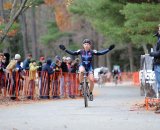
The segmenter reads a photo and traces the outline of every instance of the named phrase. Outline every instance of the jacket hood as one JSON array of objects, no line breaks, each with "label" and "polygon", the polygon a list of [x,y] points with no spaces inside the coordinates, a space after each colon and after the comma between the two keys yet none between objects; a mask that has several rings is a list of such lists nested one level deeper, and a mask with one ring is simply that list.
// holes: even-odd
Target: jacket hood
[{"label": "jacket hood", "polygon": [[52,59],[50,58],[47,59],[47,64],[50,65],[51,65],[52,61]]}]

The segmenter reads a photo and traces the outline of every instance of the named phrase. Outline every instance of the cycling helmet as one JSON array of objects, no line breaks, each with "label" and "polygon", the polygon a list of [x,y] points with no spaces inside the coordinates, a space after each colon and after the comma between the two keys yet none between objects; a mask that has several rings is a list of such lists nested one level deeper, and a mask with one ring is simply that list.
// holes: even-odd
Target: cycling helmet
[{"label": "cycling helmet", "polygon": [[84,43],[88,43],[91,44],[92,43],[90,39],[84,39],[83,41],[83,45]]}]

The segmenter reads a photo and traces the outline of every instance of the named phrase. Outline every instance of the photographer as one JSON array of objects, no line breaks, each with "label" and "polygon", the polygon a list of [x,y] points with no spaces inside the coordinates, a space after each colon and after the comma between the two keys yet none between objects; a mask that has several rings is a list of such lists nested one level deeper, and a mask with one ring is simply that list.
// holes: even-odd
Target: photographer
[{"label": "photographer", "polygon": [[158,26],[158,30],[156,34],[153,36],[155,36],[159,39],[158,40],[155,46],[154,51],[150,53],[150,56],[154,57],[153,66],[155,74],[156,81],[157,87],[157,98],[159,98],[160,88],[160,23]]}]

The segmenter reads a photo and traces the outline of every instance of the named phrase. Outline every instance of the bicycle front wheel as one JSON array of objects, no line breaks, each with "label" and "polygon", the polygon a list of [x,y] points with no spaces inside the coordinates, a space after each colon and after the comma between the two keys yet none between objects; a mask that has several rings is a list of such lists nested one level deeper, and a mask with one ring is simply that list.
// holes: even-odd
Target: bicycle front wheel
[{"label": "bicycle front wheel", "polygon": [[87,82],[84,82],[84,103],[85,107],[88,107],[88,89]]}]

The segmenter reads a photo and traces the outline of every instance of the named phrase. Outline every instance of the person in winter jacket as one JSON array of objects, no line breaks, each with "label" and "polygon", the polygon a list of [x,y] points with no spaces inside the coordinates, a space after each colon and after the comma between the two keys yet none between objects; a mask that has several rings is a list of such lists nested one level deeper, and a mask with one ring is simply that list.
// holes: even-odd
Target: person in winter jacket
[{"label": "person in winter jacket", "polygon": [[160,23],[158,26],[158,30],[156,34],[153,36],[156,36],[158,39],[156,44],[153,50],[154,51],[150,53],[150,56],[154,57],[153,66],[155,74],[157,87],[157,98],[159,98],[160,94]]}]

